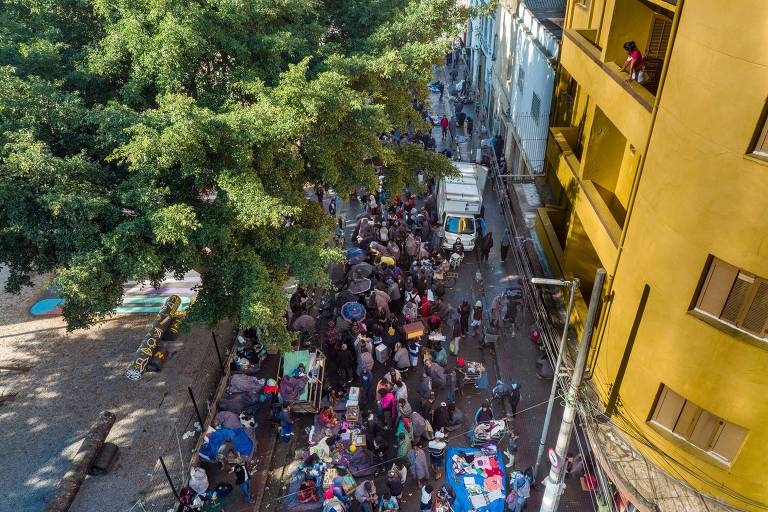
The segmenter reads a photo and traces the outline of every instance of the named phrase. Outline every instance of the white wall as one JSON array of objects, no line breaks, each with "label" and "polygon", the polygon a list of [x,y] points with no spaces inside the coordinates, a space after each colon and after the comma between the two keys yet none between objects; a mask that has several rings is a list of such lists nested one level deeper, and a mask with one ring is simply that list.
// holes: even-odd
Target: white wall
[{"label": "white wall", "polygon": [[[510,112],[514,129],[522,143],[522,147],[533,170],[542,173],[545,152],[548,124],[548,114],[550,109],[555,77],[555,66],[559,48],[559,39],[546,30],[543,26],[524,5],[520,4],[517,11],[517,18],[514,24],[514,64],[512,82],[512,96]],[[534,93],[539,97],[538,117],[533,117],[532,106]],[[516,162],[510,162],[515,170],[519,169]],[[522,89],[519,83],[522,75]]]}]

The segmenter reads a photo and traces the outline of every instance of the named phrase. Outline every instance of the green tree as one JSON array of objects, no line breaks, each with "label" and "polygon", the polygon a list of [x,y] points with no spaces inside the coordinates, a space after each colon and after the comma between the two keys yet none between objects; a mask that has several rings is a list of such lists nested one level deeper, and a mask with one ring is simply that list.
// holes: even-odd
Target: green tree
[{"label": "green tree", "polygon": [[[377,182],[373,162],[380,163],[391,191],[413,183],[416,170],[438,178],[453,170],[448,160],[413,145],[384,145],[377,135],[396,127],[427,128],[410,106],[414,93],[423,99],[433,64],[440,61],[463,15],[446,0],[403,0],[392,2],[353,0],[209,0],[204,2],[100,0],[74,2],[49,20],[29,15],[45,1],[19,0],[0,19],[0,172],[0,262],[11,270],[6,288],[12,292],[29,283],[32,273],[55,272],[65,300],[64,315],[70,329],[86,327],[110,314],[120,304],[123,282],[130,279],[161,281],[168,272],[180,275],[195,268],[201,272],[202,284],[188,318],[213,325],[226,318],[265,329],[271,342],[286,343],[284,283],[292,275],[302,283],[323,281],[326,265],[341,255],[327,246],[333,220],[316,203],[305,199],[305,186],[322,182],[345,194],[359,185],[374,186]],[[72,20],[72,12],[83,12],[82,19]],[[54,34],[35,39],[31,33]]]}]

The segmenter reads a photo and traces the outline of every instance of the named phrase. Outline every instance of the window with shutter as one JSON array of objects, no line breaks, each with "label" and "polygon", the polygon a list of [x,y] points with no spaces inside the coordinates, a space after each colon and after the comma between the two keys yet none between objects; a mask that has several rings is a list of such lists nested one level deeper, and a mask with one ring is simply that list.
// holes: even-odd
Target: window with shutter
[{"label": "window with shutter", "polygon": [[762,120],[758,127],[758,134],[755,145],[752,151],[753,154],[764,158],[768,158],[768,105],[767,103]]},{"label": "window with shutter", "polygon": [[690,436],[694,429],[699,418],[702,413],[702,409],[691,402],[685,401],[684,405],[676,423],[672,431],[686,438]]},{"label": "window with shutter", "polygon": [[768,320],[768,281],[760,279],[757,285],[755,294],[749,305],[742,323],[743,328],[762,336],[765,334]]},{"label": "window with shutter", "polygon": [[736,323],[738,319],[749,293],[749,291],[755,280],[750,276],[743,272],[739,272],[727,299],[720,317],[722,319],[732,323]]},{"label": "window with shutter", "polygon": [[648,42],[644,55],[644,70],[648,78],[642,85],[655,95],[657,90],[664,58],[668,47],[672,29],[672,20],[659,14],[654,14],[651,24]]},{"label": "window with shutter", "polygon": [[707,276],[699,296],[697,303],[697,308],[719,318],[734,282],[738,274],[738,268],[723,261],[716,258],[712,258]]},{"label": "window with shutter", "polygon": [[662,384],[662,389],[660,394],[653,414],[651,419],[660,425],[670,430],[674,429],[683,408],[686,402],[684,398]]},{"label": "window with shutter", "polygon": [[748,430],[740,426],[730,423],[687,400],[662,383],[661,388],[650,421],[674,434],[679,438],[717,458],[730,462],[734,460],[740,448],[747,436]]},{"label": "window with shutter", "polygon": [[712,414],[702,409],[701,412],[688,438],[691,443],[704,450],[708,450],[719,424],[720,419]]},{"label": "window with shutter", "polygon": [[721,420],[720,427],[712,444],[711,451],[728,461],[734,460],[737,455],[740,448],[746,438],[748,431],[744,428],[734,424]]},{"label": "window with shutter", "polygon": [[743,332],[752,334],[762,339],[768,338],[768,280],[756,276],[716,258],[711,257],[706,276],[695,303],[695,309],[705,313],[726,323],[740,328]]}]

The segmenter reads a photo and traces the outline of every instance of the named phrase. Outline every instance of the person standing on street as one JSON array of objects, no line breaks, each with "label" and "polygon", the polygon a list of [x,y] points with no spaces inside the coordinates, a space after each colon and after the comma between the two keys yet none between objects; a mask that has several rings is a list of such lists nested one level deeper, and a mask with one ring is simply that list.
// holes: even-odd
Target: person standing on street
[{"label": "person standing on street", "polygon": [[482,245],[482,260],[486,262],[488,261],[490,252],[492,247],[493,247],[494,243],[491,232],[488,232],[485,236]]},{"label": "person standing on street", "polygon": [[441,101],[443,100],[445,85],[441,82],[438,83],[439,95],[439,101]]},{"label": "person standing on street", "polygon": [[456,120],[455,116],[452,116],[449,121],[449,132],[451,137],[451,141],[455,143],[456,129]]},{"label": "person standing on street", "polygon": [[443,114],[440,121],[441,132],[443,140],[447,138],[449,123],[447,117]]},{"label": "person standing on street", "polygon": [[368,368],[363,368],[360,374],[360,378],[361,386],[363,394],[363,403],[366,404],[372,400],[373,396],[373,375]]},{"label": "person standing on street", "polygon": [[243,495],[244,500],[248,503],[255,503],[250,493],[249,487],[250,483],[250,475],[244,462],[238,460],[235,464],[232,470],[235,474],[236,479],[236,483],[239,487]]},{"label": "person standing on street", "polygon": [[511,244],[510,239],[509,233],[506,229],[504,235],[500,248],[501,258],[500,258],[502,263],[505,262]]},{"label": "person standing on street", "polygon": [[428,444],[428,449],[430,456],[430,462],[431,468],[434,474],[434,478],[438,480],[442,478],[442,468],[445,463],[444,457],[447,446],[446,442],[444,441],[445,435],[444,431],[438,430],[435,434],[433,439]]},{"label": "person standing on street", "polygon": [[[458,312],[459,310],[461,330],[462,335],[468,334],[469,329],[469,325],[470,317],[472,310],[468,301],[464,299],[462,303],[459,307]],[[458,347],[456,351],[458,354]]]},{"label": "person standing on street", "polygon": [[521,396],[521,392],[519,384],[515,383],[511,384],[512,392],[510,396],[510,403],[512,411],[512,416],[515,417],[517,413],[517,409],[520,402]]},{"label": "person standing on street", "polygon": [[467,137],[471,140],[472,136],[473,126],[474,123],[473,118],[468,116],[466,120],[466,131]]}]

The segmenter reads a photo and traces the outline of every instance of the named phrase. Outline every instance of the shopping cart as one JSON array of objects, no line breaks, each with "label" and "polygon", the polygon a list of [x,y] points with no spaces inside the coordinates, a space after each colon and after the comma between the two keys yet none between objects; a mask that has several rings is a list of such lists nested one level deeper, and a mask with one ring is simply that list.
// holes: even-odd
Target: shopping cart
[{"label": "shopping cart", "polygon": [[463,376],[463,387],[469,386],[474,390],[480,391],[480,387],[478,384],[479,380],[484,376],[486,369],[482,363],[473,361],[465,361],[465,365],[457,367],[457,371]]}]

